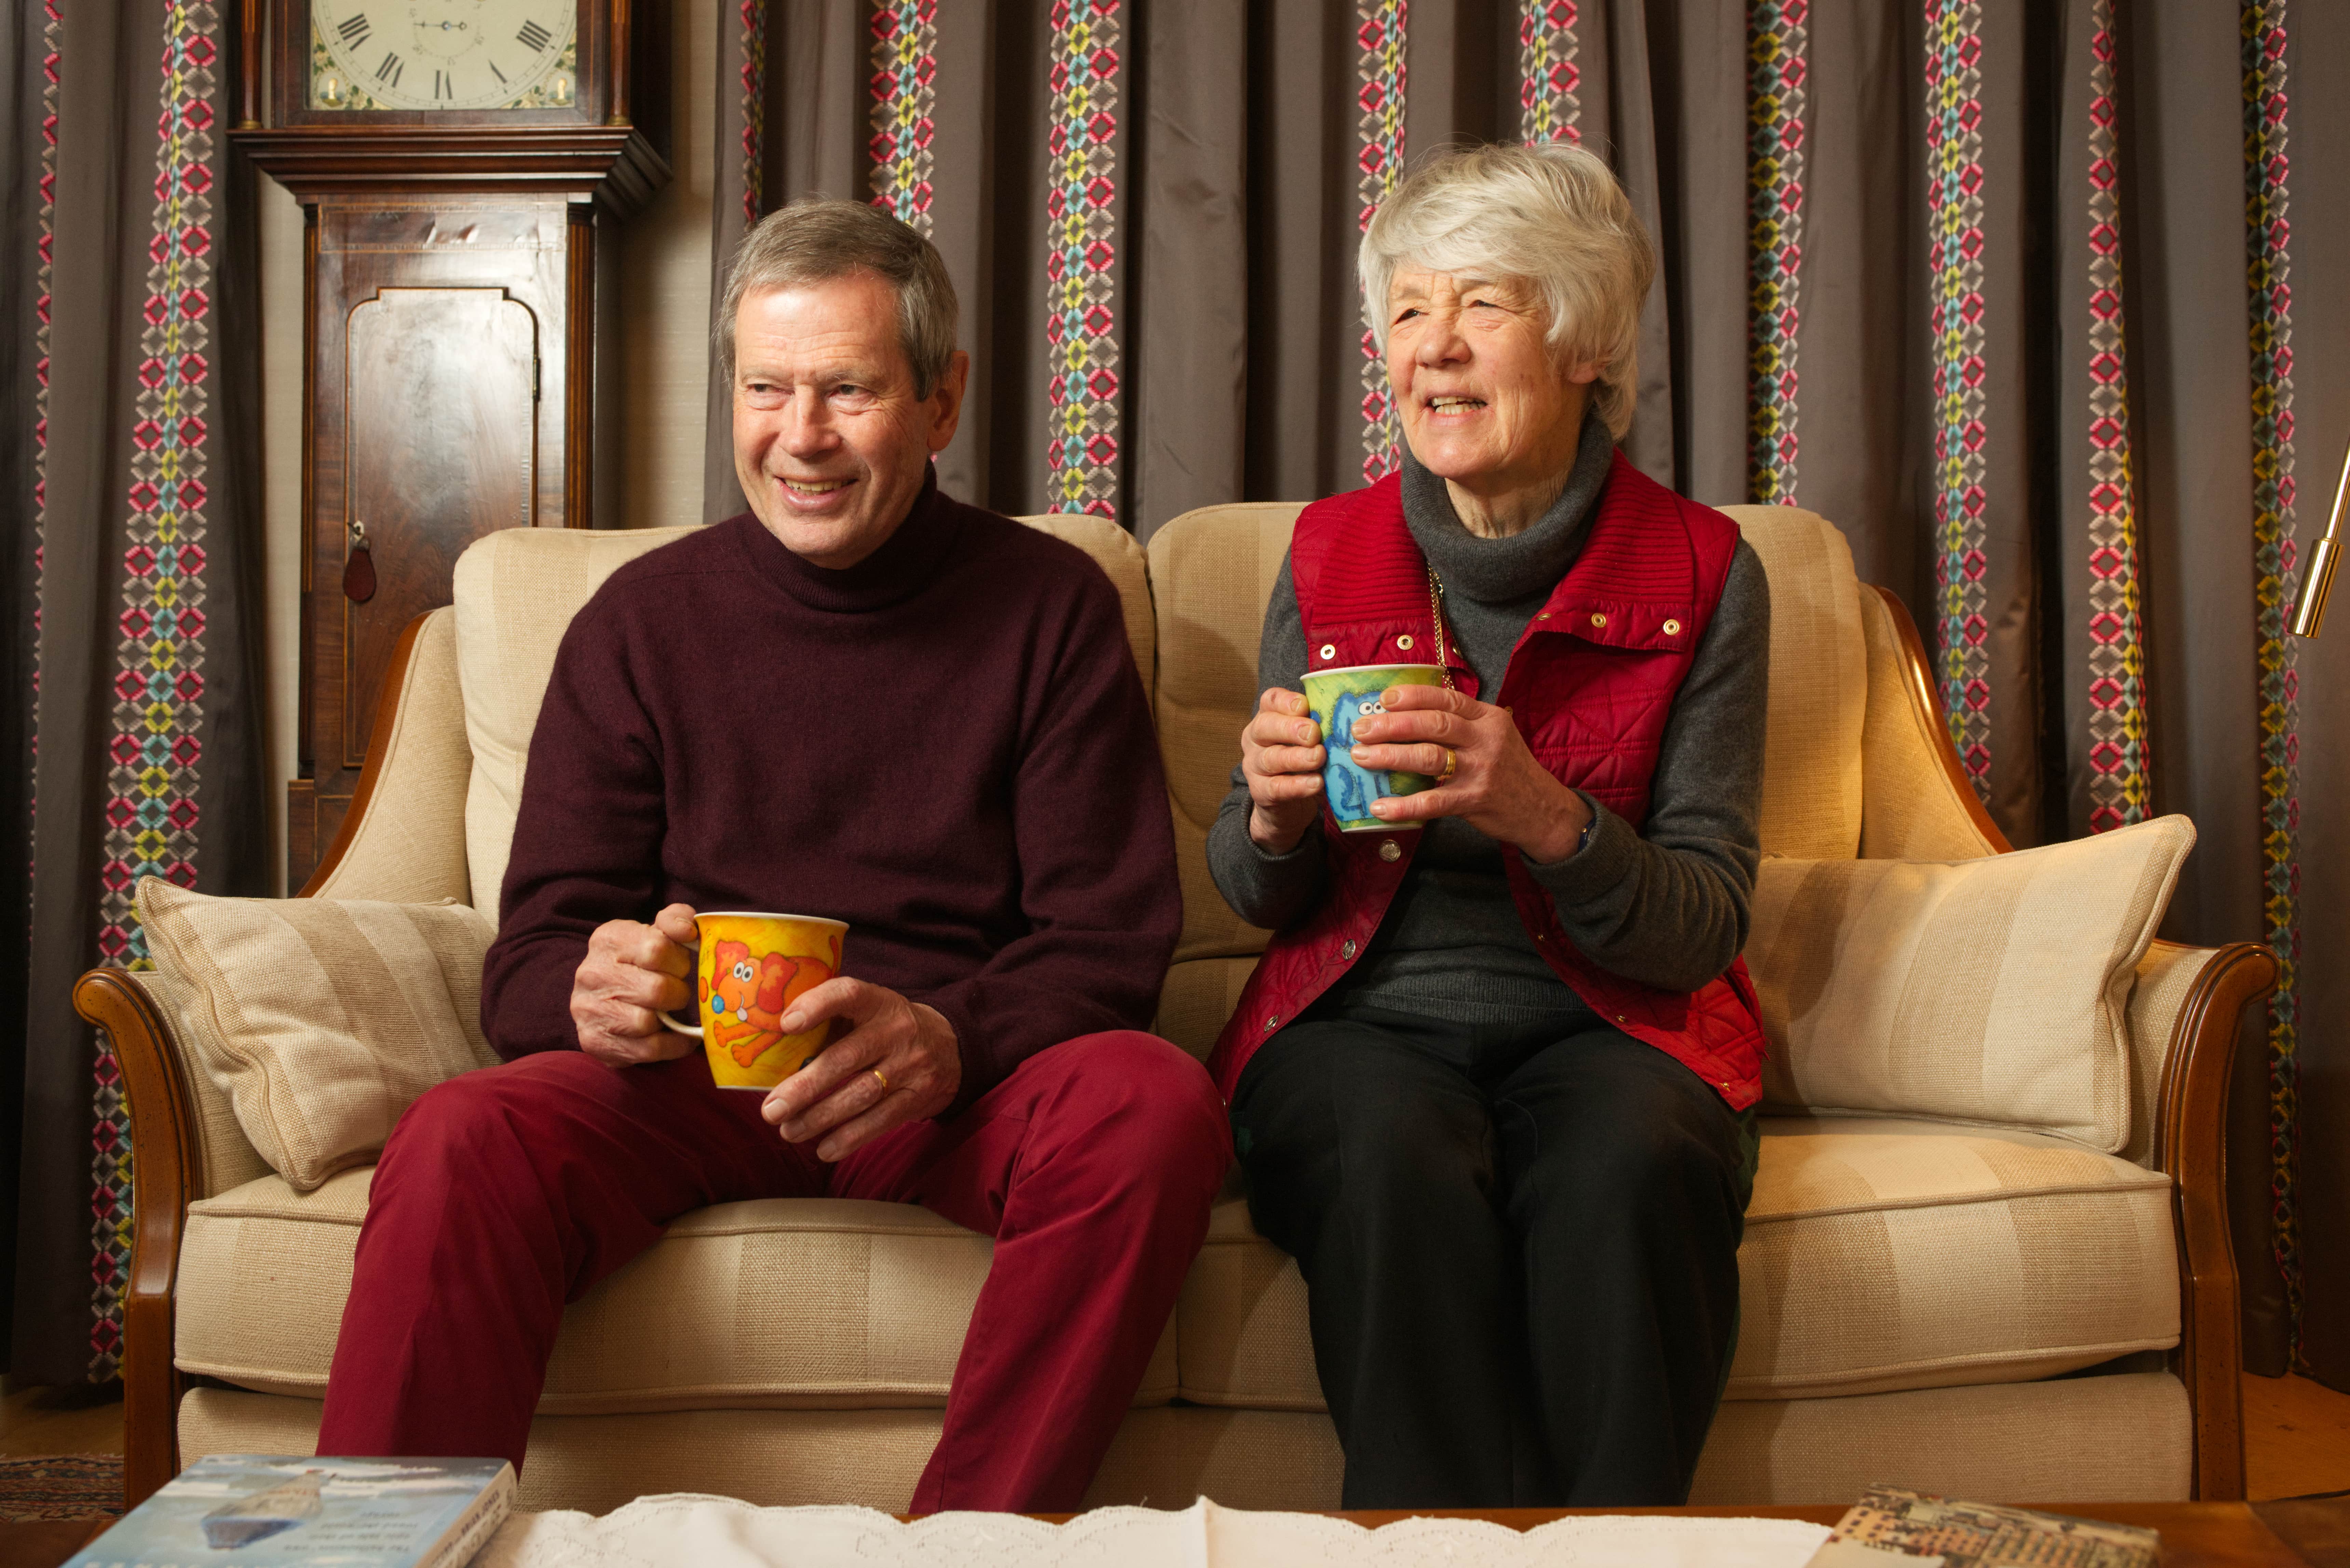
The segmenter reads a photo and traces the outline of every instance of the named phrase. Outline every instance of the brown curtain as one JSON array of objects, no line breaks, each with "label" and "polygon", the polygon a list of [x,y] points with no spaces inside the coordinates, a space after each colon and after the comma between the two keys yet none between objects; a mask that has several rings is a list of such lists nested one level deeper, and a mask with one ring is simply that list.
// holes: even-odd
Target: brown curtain
[{"label": "brown curtain", "polygon": [[[2338,929],[2350,883],[2324,813],[2301,817],[2301,769],[2350,783],[2350,723],[2330,720],[2336,644],[2293,645],[2280,625],[2350,425],[2350,291],[2339,286],[2350,173],[2303,151],[2343,143],[2339,95],[2295,92],[2350,65],[2350,11],[2299,0],[739,0],[721,27],[717,269],[755,216],[807,190],[874,199],[938,241],[963,300],[974,400],[939,471],[949,490],[1007,512],[1092,509],[1144,535],[1194,505],[1328,494],[1380,471],[1393,436],[1364,349],[1352,255],[1364,218],[1410,158],[1451,140],[1574,136],[1608,156],[1656,236],[1664,267],[1643,327],[1639,414],[1626,448],[1646,472],[1700,501],[1782,501],[1816,509],[1846,530],[1863,576],[1904,596],[1933,653],[1962,760],[2009,837],[2025,846],[2184,811],[2201,835],[2166,929],[2181,940],[2271,940],[2289,963],[2263,1046],[2252,1020],[2236,1098],[2235,1201],[2251,1364],[2350,1384],[2350,1047],[2329,964],[2300,971],[2301,932]],[[707,514],[736,512],[723,387],[712,384]],[[2321,476],[2297,505],[2295,462]]]},{"label": "brown curtain", "polygon": [[13,7],[0,65],[9,134],[4,152],[9,264],[2,267],[0,490],[11,619],[6,651],[8,813],[0,833],[31,852],[1,854],[0,1023],[0,1228],[14,1227],[8,1370],[21,1382],[106,1381],[117,1373],[130,1217],[128,1123],[112,1054],[71,1011],[74,976],[99,961],[144,968],[147,948],[129,903],[138,879],[157,875],[213,893],[262,894],[266,857],[259,634],[261,556],[253,183],[226,144],[236,30],[224,0],[132,0],[104,5],[48,1]]}]

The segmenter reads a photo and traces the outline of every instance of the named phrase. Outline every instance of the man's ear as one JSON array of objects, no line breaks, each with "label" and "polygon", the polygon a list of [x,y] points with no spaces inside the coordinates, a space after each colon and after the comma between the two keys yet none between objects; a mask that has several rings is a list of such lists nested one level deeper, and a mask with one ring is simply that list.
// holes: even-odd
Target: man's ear
[{"label": "man's ear", "polygon": [[943,374],[926,404],[931,412],[931,425],[928,439],[929,451],[934,454],[942,451],[951,441],[959,425],[962,406],[967,384],[970,362],[967,352],[957,350],[952,353]]}]

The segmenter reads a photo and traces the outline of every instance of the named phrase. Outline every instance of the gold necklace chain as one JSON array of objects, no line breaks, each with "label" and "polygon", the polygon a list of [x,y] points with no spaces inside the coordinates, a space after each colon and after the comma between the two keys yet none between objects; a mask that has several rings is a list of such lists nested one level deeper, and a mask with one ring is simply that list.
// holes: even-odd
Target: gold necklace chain
[{"label": "gold necklace chain", "polygon": [[1440,671],[1443,686],[1448,690],[1455,689],[1446,649],[1443,606],[1444,589],[1436,569],[1430,562],[1426,567],[1430,593],[1431,617],[1435,640],[1435,661]]}]

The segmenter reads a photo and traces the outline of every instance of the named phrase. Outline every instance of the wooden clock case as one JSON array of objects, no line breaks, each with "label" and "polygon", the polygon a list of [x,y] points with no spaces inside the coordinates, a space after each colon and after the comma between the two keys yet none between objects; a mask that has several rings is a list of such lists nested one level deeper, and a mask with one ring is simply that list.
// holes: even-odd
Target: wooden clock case
[{"label": "wooden clock case", "polygon": [[[669,16],[662,0],[579,0],[574,103],[561,108],[447,112],[315,110],[307,107],[309,0],[242,0],[241,122],[232,139],[299,201],[306,215],[304,537],[297,776],[287,784],[287,888],[302,888],[339,829],[362,771],[380,695],[401,633],[416,616],[451,601],[453,562],[476,537],[505,527],[614,525],[618,462],[596,452],[617,450],[617,229],[668,180]],[[363,524],[376,586],[359,603],[344,591],[356,524]]]}]

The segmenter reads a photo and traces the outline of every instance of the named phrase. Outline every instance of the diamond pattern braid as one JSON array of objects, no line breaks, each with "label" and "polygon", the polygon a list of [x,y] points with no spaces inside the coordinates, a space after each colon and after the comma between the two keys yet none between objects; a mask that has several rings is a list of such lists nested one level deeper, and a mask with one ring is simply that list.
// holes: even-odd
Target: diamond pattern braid
[{"label": "diamond pattern braid", "polygon": [[[1409,0],[1357,0],[1359,140],[1358,229],[1367,230],[1378,206],[1393,190],[1404,159]],[[1364,480],[1371,484],[1399,465],[1399,425],[1384,359],[1374,334],[1367,327],[1363,336]]]},{"label": "diamond pattern braid", "polygon": [[741,170],[743,221],[746,232],[761,220],[764,182],[764,125],[766,45],[766,0],[740,0],[738,17],[741,43]]},{"label": "diamond pattern braid", "polygon": [[[51,334],[51,314],[63,24],[58,0],[44,0],[41,147],[36,244],[36,326],[34,349],[36,396],[35,419],[35,482],[31,505],[34,524],[32,711],[31,757],[38,759],[37,700],[40,690],[40,585],[45,564],[46,509],[46,469]],[[28,802],[29,810],[36,812],[37,799]]]},{"label": "diamond pattern braid", "polygon": [[870,169],[869,184],[873,202],[928,236],[931,231],[932,185],[938,0],[889,0],[875,6],[871,18],[872,46]]},{"label": "diamond pattern braid", "polygon": [[2150,801],[2143,643],[2126,387],[2126,353],[2122,288],[2113,0],[2091,0],[2089,162],[2089,540],[2090,545],[2089,829],[2094,833],[2146,820]]},{"label": "diamond pattern braid", "polygon": [[1521,78],[1520,96],[1522,137],[1529,143],[1555,140],[1579,143],[1579,69],[1576,62],[1578,10],[1575,0],[1522,0],[1519,27]]},{"label": "diamond pattern braid", "polygon": [[1793,505],[1796,502],[1799,310],[1804,213],[1808,0],[1754,0],[1748,11],[1750,233],[1749,499],[1755,504]]},{"label": "diamond pattern braid", "polygon": [[1121,77],[1121,0],[1055,0],[1051,8],[1050,102],[1047,149],[1048,505],[1051,510],[1117,517],[1120,483],[1120,353],[1117,330],[1117,148]]},{"label": "diamond pattern braid", "polygon": [[1980,0],[1924,0],[1929,221],[1934,414],[1933,443],[1939,684],[1954,745],[1979,795],[1988,795],[1990,769],[1985,451],[1982,146],[1980,63],[1982,51]]},{"label": "diamond pattern braid", "polygon": [[2263,894],[2267,940],[2278,955],[2282,974],[2271,1006],[2269,1040],[2272,1199],[2276,1262],[2285,1284],[2294,1360],[2299,1361],[2302,1290],[2295,1192],[2297,1116],[2297,971],[2300,956],[2298,836],[2298,702],[2295,648],[2287,632],[2295,566],[2288,144],[2287,7],[2284,0],[2244,0],[2241,28],[2253,426],[2253,524],[2262,775]]},{"label": "diamond pattern braid", "polygon": [[[151,237],[129,488],[99,909],[99,949],[106,961],[139,971],[152,967],[131,903],[138,880],[154,875],[192,888],[198,846],[198,779],[203,695],[204,583],[213,207],[218,15],[211,0],[174,0],[165,17]],[[93,1185],[93,1380],[115,1375],[121,1347],[120,1294],[130,1247],[130,1147],[120,1071],[109,1046],[101,1045],[96,1073]]]}]

